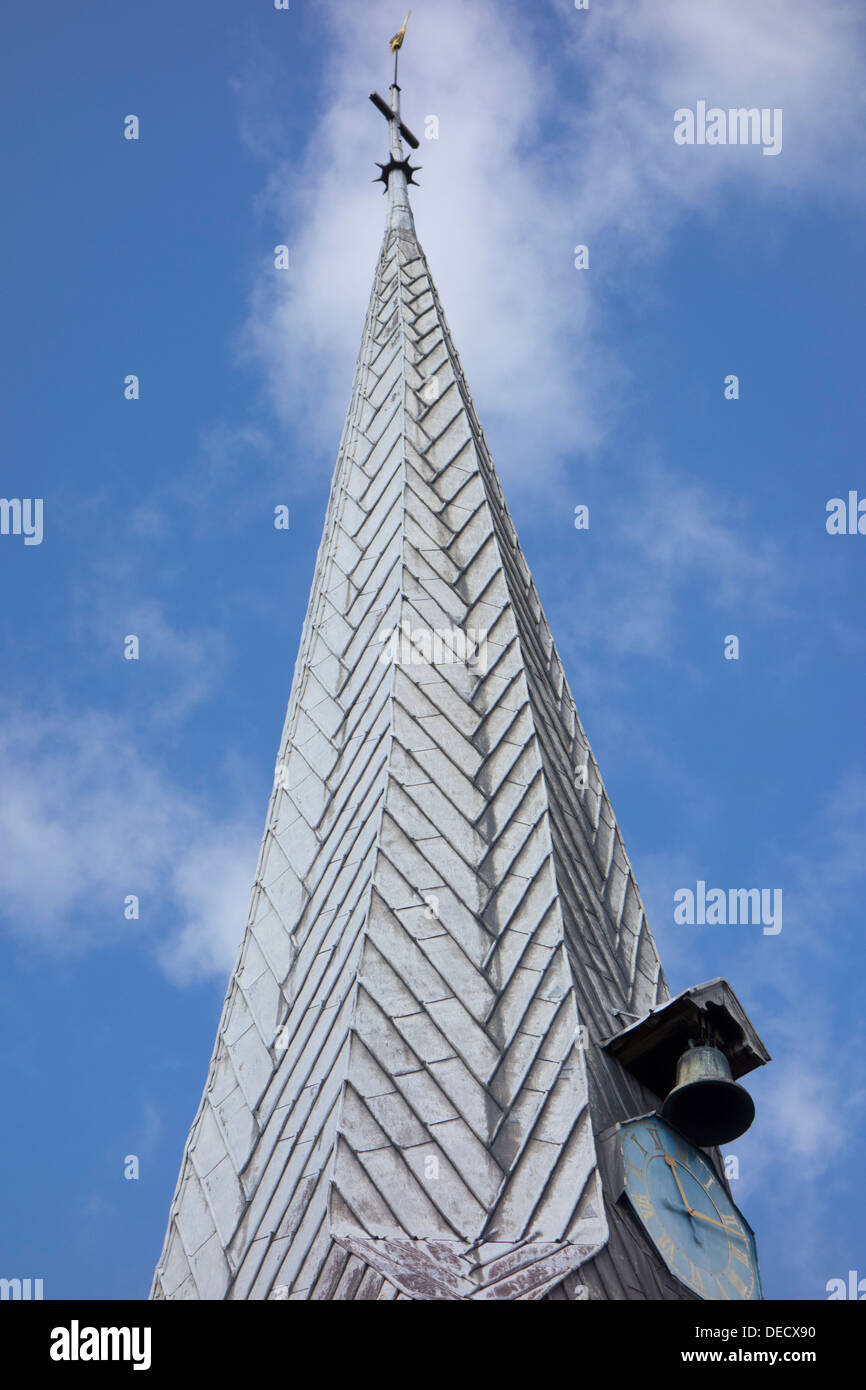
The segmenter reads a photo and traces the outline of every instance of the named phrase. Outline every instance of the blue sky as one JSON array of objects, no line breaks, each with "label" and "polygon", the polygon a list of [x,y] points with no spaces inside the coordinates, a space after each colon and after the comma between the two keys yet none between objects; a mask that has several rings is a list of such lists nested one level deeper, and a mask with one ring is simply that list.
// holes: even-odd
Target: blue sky
[{"label": "blue sky", "polygon": [[[568,2],[419,1],[401,64],[405,121],[421,135],[437,115],[439,139],[422,139],[415,217],[509,502],[628,848],[673,991],[720,974],[729,977],[775,1060],[747,1082],[759,1108],[753,1130],[737,1143],[736,1198],[755,1229],[768,1297],[822,1299],[828,1279],[866,1272],[861,1151],[866,1139],[862,920],[866,787],[863,710],[865,536],[828,536],[826,502],[866,488],[863,460],[863,24],[853,0],[819,8],[806,0],[593,0],[587,13]],[[250,0],[73,7],[51,1],[3,16],[5,368],[0,385],[6,434],[0,495],[44,500],[43,543],[0,534],[0,936],[6,1137],[1,1158],[0,1276],[44,1278],[46,1298],[146,1296],[246,910],[337,445],[382,230],[384,201],[371,182],[386,133],[366,94],[388,84],[387,38],[403,19],[394,4]],[[783,109],[783,149],[675,145],[673,112],[697,103]],[[673,894],[697,884],[782,889],[783,931],[675,924]],[[123,660],[125,634],[140,635],[141,660]],[[126,374],[140,375],[140,400],[123,399]],[[277,504],[291,508],[289,532],[272,528]],[[124,897],[139,894],[141,919],[124,920]],[[290,270],[274,270],[273,248],[290,246]],[[122,138],[127,114],[140,116],[140,140]],[[124,1180],[125,1155],[139,1155],[140,1179]],[[739,661],[723,659],[726,635],[740,637]],[[589,531],[572,526],[577,504],[590,506]],[[727,374],[739,375],[740,399],[724,400]],[[589,245],[589,269],[574,269],[575,245]]]}]

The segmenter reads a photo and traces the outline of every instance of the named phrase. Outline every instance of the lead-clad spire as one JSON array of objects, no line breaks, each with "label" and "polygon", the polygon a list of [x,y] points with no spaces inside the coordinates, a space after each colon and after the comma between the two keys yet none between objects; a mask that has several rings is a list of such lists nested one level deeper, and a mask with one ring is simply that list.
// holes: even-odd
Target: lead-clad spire
[{"label": "lead-clad spire", "polygon": [[618,1120],[653,1109],[654,1098],[599,1046],[628,1016],[641,1017],[668,995],[629,861],[502,493],[412,220],[402,140],[418,145],[401,120],[396,80],[390,104],[372,96],[389,121],[392,157],[382,169],[390,206],[297,662],[246,927],[228,992],[202,1101],[188,1139],[152,1297],[174,1299],[489,1299],[690,1297],[641,1241],[601,1182],[599,1136]]}]

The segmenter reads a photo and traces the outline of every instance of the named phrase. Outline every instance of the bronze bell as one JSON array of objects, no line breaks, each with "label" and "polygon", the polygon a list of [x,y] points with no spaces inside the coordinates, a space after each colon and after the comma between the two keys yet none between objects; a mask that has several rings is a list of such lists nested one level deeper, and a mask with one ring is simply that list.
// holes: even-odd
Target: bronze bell
[{"label": "bronze bell", "polygon": [[754,1102],[748,1092],[733,1080],[729,1063],[724,1053],[714,1046],[690,1044],[678,1060],[676,1084],[664,1102],[660,1115],[699,1147],[709,1147],[729,1142],[744,1133],[752,1123],[755,1113]]}]

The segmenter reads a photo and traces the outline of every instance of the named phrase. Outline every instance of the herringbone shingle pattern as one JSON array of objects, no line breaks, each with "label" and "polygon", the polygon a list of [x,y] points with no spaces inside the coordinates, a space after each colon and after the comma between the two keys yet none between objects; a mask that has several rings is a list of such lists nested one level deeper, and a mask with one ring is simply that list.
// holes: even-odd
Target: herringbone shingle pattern
[{"label": "herringbone shingle pattern", "polygon": [[[227,997],[204,1095],[190,1134],[151,1297],[175,1299],[507,1299],[683,1296],[602,1192],[594,1135],[654,1103],[596,1045],[622,1025],[616,1009],[640,1015],[668,996],[634,877],[501,492],[422,252],[412,230],[391,226],[382,247],[292,690],[246,931]],[[466,658],[450,660],[433,633],[470,635]]]}]

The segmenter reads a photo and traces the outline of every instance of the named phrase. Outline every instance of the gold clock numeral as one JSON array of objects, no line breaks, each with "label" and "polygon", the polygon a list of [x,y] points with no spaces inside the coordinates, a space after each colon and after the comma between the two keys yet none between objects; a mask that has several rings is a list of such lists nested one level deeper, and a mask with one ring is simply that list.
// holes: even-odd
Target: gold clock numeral
[{"label": "gold clock numeral", "polygon": [[731,1271],[728,1275],[729,1281],[741,1296],[744,1297],[748,1294],[749,1290],[740,1278],[736,1271]]},{"label": "gold clock numeral", "polygon": [[651,1137],[658,1151],[664,1151],[664,1145],[659,1136],[658,1130],[655,1128],[648,1128],[647,1132]]},{"label": "gold clock numeral", "polygon": [[728,1214],[722,1214],[722,1221],[725,1227],[734,1234],[739,1236],[745,1238],[744,1232],[740,1223],[735,1216]]},{"label": "gold clock numeral", "polygon": [[673,1150],[676,1160],[688,1168],[691,1155],[690,1151],[677,1141],[674,1141]]},{"label": "gold clock numeral", "polygon": [[689,1262],[690,1266],[689,1281],[693,1286],[697,1292],[704,1293],[705,1291],[700,1271],[691,1260]]},{"label": "gold clock numeral", "polygon": [[648,1195],[640,1194],[635,1197],[635,1206],[640,1216],[647,1219],[652,1217],[655,1213],[655,1209],[651,1199]]},{"label": "gold clock numeral", "polygon": [[735,1245],[731,1247],[734,1258],[738,1260],[743,1264],[750,1267],[749,1257],[741,1246]]},{"label": "gold clock numeral", "polygon": [[673,1239],[666,1234],[662,1234],[659,1238],[658,1243],[660,1249],[662,1253],[670,1258],[674,1257],[676,1253],[676,1248]]},{"label": "gold clock numeral", "polygon": [[642,1170],[638,1168],[627,1159],[624,1159],[624,1168],[637,1179],[643,1181],[643,1174]]},{"label": "gold clock numeral", "polygon": [[644,1157],[648,1157],[648,1152],[642,1145],[635,1134],[633,1132],[630,1137],[632,1141],[638,1148],[644,1156]]}]

